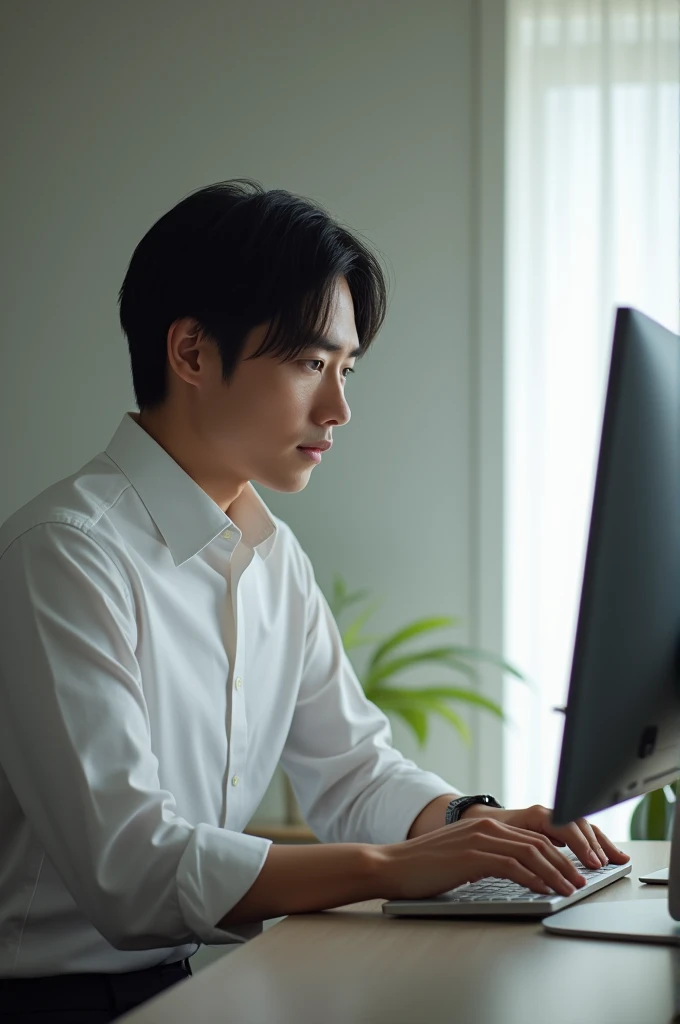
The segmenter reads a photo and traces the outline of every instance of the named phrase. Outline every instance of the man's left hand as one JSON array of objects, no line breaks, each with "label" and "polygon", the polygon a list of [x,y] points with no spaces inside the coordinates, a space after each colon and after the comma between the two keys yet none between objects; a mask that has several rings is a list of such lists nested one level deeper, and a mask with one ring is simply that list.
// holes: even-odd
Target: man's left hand
[{"label": "man's left hand", "polygon": [[584,818],[579,818],[574,822],[558,827],[551,823],[552,810],[538,804],[522,809],[505,809],[491,808],[478,804],[474,804],[464,811],[460,818],[491,817],[513,826],[526,829],[547,836],[556,847],[568,846],[578,857],[584,866],[598,868],[610,862],[617,864],[627,863],[630,859],[629,855],[619,850],[597,826],[591,824]]}]

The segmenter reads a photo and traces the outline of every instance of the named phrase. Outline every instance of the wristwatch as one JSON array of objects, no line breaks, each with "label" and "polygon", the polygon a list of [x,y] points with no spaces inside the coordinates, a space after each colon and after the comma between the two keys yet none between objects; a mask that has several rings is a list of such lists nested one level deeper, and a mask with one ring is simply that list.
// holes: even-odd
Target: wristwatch
[{"label": "wristwatch", "polygon": [[486,795],[465,796],[454,798],[449,804],[446,811],[446,825],[451,824],[456,822],[467,808],[474,804],[481,804],[496,808],[502,809],[502,805],[491,795],[485,794]]}]

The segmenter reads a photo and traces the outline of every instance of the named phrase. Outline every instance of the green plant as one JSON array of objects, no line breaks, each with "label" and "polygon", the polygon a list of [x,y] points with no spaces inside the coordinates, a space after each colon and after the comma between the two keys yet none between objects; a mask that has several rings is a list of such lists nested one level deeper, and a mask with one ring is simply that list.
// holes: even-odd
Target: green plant
[{"label": "green plant", "polygon": [[[667,786],[647,793],[636,806],[632,815],[630,825],[630,839],[666,840],[671,838],[675,808],[678,782],[676,781]],[[667,791],[672,791],[673,796]]]},{"label": "green plant", "polygon": [[[450,645],[403,653],[403,646],[412,639],[437,629],[458,625],[461,620],[449,617],[433,617],[416,620],[386,637],[378,635],[362,635],[361,630],[381,601],[373,603],[340,632],[345,652],[370,643],[378,643],[363,677],[357,673],[366,696],[386,713],[399,715],[413,731],[421,748],[426,742],[429,731],[429,715],[439,715],[455,728],[466,745],[471,742],[470,731],[464,719],[450,706],[451,702],[482,708],[503,720],[505,716],[499,704],[470,687],[433,685],[413,687],[394,685],[394,676],[399,672],[420,664],[433,663],[442,664],[477,684],[477,674],[470,661],[487,661],[521,680],[526,681],[516,669],[495,655],[469,646]],[[348,595],[345,581],[341,574],[335,573],[332,596],[328,603],[336,621],[349,606],[364,598],[369,592],[363,589]],[[290,825],[305,823],[288,777],[284,772],[284,792],[286,820]],[[400,652],[398,657],[391,656],[398,648]]]},{"label": "green plant", "polygon": [[[523,680],[523,676],[511,665],[489,652],[468,646],[450,645],[403,653],[403,646],[412,639],[437,629],[458,625],[461,620],[449,617],[432,617],[415,620],[386,637],[361,634],[362,628],[381,602],[374,602],[340,632],[346,652],[363,645],[378,642],[363,677],[359,677],[366,696],[386,713],[392,713],[401,717],[413,731],[420,746],[424,745],[429,734],[429,714],[439,715],[455,728],[465,743],[471,743],[470,730],[462,717],[450,706],[451,702],[481,708],[504,720],[504,714],[499,704],[470,687],[433,685],[413,687],[403,686],[394,678],[399,672],[423,664],[441,664],[477,683],[477,673],[469,661],[486,661]],[[368,594],[367,589],[348,594],[343,576],[337,572],[334,577],[333,594],[328,603],[337,621],[342,612]],[[398,648],[401,653],[393,657]]]}]

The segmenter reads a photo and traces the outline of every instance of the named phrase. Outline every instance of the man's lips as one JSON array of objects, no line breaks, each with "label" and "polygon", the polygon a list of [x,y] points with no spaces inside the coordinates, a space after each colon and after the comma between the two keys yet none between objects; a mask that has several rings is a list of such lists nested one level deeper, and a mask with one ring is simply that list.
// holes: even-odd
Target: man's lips
[{"label": "man's lips", "polygon": [[299,445],[298,447],[300,448],[319,451],[323,452],[329,450],[332,446],[332,441],[321,441],[316,443],[307,445]]}]

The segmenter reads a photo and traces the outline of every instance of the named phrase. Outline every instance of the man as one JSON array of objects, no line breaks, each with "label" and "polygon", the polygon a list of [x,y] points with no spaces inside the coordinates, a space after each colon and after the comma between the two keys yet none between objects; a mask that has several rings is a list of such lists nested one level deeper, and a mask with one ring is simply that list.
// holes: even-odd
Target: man
[{"label": "man", "polygon": [[[629,859],[585,819],[554,829],[546,807],[510,810],[476,797],[452,804],[463,796],[445,779],[420,769],[393,748],[387,718],[364,697],[308,558],[288,525],[269,512],[250,481],[284,492],[302,491],[337,429],[350,420],[345,381],[378,332],[386,313],[386,286],[377,258],[321,208],[299,197],[242,179],[207,187],[188,196],[151,227],[133,254],[119,297],[139,413],[126,413],[108,447],[70,477],[49,487],[9,518],[0,531],[0,1007],[16,1021],[108,1021],[191,973],[188,960],[201,943],[246,941],[269,918],[341,905],[366,898],[424,897],[488,875],[507,877],[538,891],[570,892],[585,880],[558,848],[566,844],[588,865]],[[289,774],[306,818],[321,845],[287,848],[243,833],[280,761]]]}]

